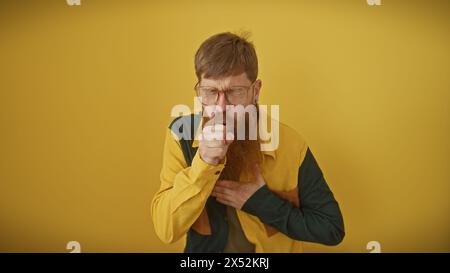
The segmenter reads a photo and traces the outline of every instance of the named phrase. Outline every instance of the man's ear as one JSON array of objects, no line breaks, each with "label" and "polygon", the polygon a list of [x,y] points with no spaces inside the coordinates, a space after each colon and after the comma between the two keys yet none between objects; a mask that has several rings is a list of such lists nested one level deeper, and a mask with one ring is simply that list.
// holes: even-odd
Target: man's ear
[{"label": "man's ear", "polygon": [[259,78],[258,80],[256,80],[254,85],[255,95],[255,104],[258,101],[261,87],[262,87],[262,82]]}]

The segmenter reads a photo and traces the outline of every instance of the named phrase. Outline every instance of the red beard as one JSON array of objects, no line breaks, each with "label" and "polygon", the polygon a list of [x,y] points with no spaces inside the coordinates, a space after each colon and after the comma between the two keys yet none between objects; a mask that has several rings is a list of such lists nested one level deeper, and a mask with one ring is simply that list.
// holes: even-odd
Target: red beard
[{"label": "red beard", "polygon": [[227,155],[227,159],[225,167],[221,174],[220,179],[224,179],[238,181],[240,180],[240,175],[244,173],[249,176],[252,175],[252,169],[255,164],[261,164],[262,160],[262,154],[260,150],[260,144],[258,140],[237,140],[232,142],[228,148]]},{"label": "red beard", "polygon": [[[227,152],[226,156],[227,158],[225,167],[223,170],[219,179],[231,180],[235,181],[239,181],[241,174],[245,173],[247,177],[251,177],[252,173],[253,166],[256,164],[261,164],[263,159],[262,153],[260,149],[260,143],[258,138],[255,140],[249,140],[249,122],[248,117],[246,117],[245,124],[245,140],[237,140],[237,123],[235,120],[234,129],[234,133],[235,139],[230,145]],[[209,119],[205,118],[204,123]]]}]

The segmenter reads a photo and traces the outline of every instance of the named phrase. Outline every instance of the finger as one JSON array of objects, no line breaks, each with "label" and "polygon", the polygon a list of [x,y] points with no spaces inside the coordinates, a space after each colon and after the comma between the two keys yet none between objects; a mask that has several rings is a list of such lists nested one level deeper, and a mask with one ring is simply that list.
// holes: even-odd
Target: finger
[{"label": "finger", "polygon": [[202,129],[207,126],[213,126],[215,123],[215,112],[210,112],[205,109],[203,113],[203,127]]},{"label": "finger", "polygon": [[226,200],[230,200],[230,196],[227,195],[219,192],[214,192],[213,196],[217,198],[220,198]]},{"label": "finger", "polygon": [[213,105],[215,106],[209,106],[204,109],[204,114],[208,119],[208,120],[205,124],[205,125],[224,124],[225,124],[223,116],[224,116],[223,112],[221,107],[217,105]]},{"label": "finger", "polygon": [[224,158],[225,156],[225,148],[221,147],[207,147],[208,151],[208,155],[209,157],[220,158]]},{"label": "finger", "polygon": [[216,124],[212,125],[209,125],[204,127],[202,131],[203,136],[204,138],[202,139],[209,141],[215,140],[219,140],[223,141],[225,138],[224,134],[225,128],[226,127],[222,124]]},{"label": "finger", "polygon": [[216,112],[215,110],[215,106],[206,106],[205,108],[204,106],[203,112],[203,116],[208,119],[209,119],[209,121],[213,120],[215,116]]},{"label": "finger", "polygon": [[235,207],[234,203],[232,201],[225,199],[220,198],[216,198],[217,201],[223,204],[231,207]]},{"label": "finger", "polygon": [[230,145],[234,140],[234,134],[232,132],[228,132],[225,127],[224,134],[225,144],[228,145]]},{"label": "finger", "polygon": [[208,147],[209,148],[213,148],[222,149],[226,147],[226,145],[223,140],[206,140],[204,144],[204,146]]},{"label": "finger", "polygon": [[216,186],[223,187],[231,189],[234,189],[237,185],[238,187],[238,183],[234,181],[228,180],[219,180],[216,182]]},{"label": "finger", "polygon": [[213,192],[227,195],[234,195],[234,191],[228,188],[219,186],[216,185],[213,190]]},{"label": "finger", "polygon": [[[207,134],[212,134],[215,130],[215,124],[209,124],[205,125],[202,129],[202,133],[206,135]],[[208,123],[210,122],[209,120]]]}]

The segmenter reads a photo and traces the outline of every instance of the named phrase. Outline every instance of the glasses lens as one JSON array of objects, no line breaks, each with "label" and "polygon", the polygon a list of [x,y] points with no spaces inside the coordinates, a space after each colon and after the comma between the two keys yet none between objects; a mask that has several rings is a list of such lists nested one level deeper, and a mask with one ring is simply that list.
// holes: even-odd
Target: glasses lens
[{"label": "glasses lens", "polygon": [[218,91],[206,88],[199,88],[199,95],[200,95],[202,99],[202,103],[207,104],[214,104],[217,100]]},{"label": "glasses lens", "polygon": [[235,87],[226,92],[228,101],[233,104],[239,104],[243,102],[245,100],[247,92],[246,93],[247,89],[242,87]]},{"label": "glasses lens", "polygon": [[[228,90],[224,91],[224,93],[228,102],[235,105],[242,104],[245,100],[247,92],[250,87],[241,87],[237,86],[231,88]],[[207,87],[196,86],[197,96],[201,96],[201,102],[204,104],[211,105],[217,103],[219,91],[215,89]]]}]

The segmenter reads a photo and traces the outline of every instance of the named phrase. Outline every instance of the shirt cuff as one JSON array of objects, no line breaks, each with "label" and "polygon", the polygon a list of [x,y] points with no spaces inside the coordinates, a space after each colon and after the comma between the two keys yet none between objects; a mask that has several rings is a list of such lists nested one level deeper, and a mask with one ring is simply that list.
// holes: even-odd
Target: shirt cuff
[{"label": "shirt cuff", "polygon": [[193,181],[204,181],[203,185],[209,181],[213,180],[215,183],[219,177],[226,164],[226,157],[223,163],[216,165],[212,165],[207,163],[201,159],[199,153],[197,152],[193,159],[190,170],[189,175],[190,179]]},{"label": "shirt cuff", "polygon": [[276,209],[282,200],[271,191],[270,190],[267,185],[264,185],[255,192],[243,205],[242,210],[248,213],[256,216],[262,218],[268,214],[270,215],[273,212],[270,210]]}]

